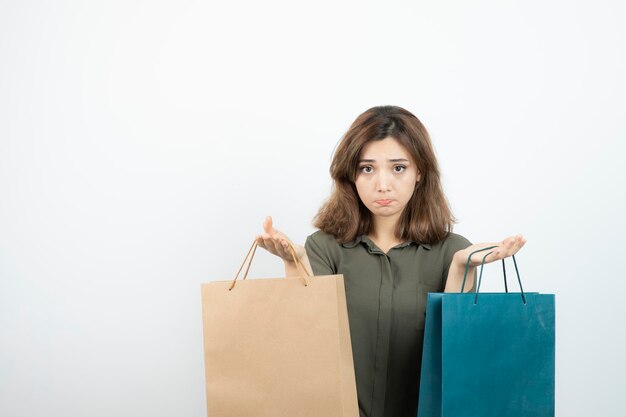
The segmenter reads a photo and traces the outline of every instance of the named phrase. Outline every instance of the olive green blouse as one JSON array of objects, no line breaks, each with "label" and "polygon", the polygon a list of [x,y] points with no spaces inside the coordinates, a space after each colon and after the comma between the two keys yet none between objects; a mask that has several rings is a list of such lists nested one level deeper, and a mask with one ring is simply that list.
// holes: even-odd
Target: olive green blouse
[{"label": "olive green blouse", "polygon": [[345,288],[358,398],[360,417],[416,417],[417,411],[425,317],[426,298],[428,292],[443,292],[450,264],[455,252],[470,246],[471,242],[461,235],[449,233],[446,239],[435,244],[426,244],[410,241],[395,246],[385,253],[366,235],[362,235],[352,242],[341,244],[331,235],[319,230],[306,237],[305,248],[314,275],[343,274]]}]

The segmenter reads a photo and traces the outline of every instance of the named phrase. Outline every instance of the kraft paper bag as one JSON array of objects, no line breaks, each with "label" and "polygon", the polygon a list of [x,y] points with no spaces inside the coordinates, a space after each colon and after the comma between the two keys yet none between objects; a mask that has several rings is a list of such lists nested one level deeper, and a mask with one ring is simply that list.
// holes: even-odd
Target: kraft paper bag
[{"label": "kraft paper bag", "polygon": [[504,268],[506,293],[480,293],[480,279],[475,293],[428,293],[418,410],[418,417],[554,417],[555,369],[555,295],[524,292],[514,256],[514,262],[521,293],[509,293],[506,284],[506,272]]},{"label": "kraft paper bag", "polygon": [[[312,276],[300,263],[292,245],[291,250],[301,277],[246,279],[257,246],[255,240],[234,280],[202,283],[202,299],[207,413],[209,417],[359,417],[357,396],[343,275]],[[252,250],[252,256],[242,280],[236,280]]]}]

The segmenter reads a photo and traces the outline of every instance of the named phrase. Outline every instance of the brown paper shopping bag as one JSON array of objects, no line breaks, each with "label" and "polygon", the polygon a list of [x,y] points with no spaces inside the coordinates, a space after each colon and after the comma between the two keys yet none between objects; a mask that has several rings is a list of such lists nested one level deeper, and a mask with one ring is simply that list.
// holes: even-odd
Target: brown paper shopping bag
[{"label": "brown paper shopping bag", "polygon": [[[202,283],[202,298],[207,410],[208,417],[359,417],[357,396],[344,286],[343,275],[312,276],[299,261],[292,246],[291,251],[301,276],[297,277],[246,279],[257,246],[255,240],[233,280]],[[242,280],[236,281],[251,251],[252,255]]]}]

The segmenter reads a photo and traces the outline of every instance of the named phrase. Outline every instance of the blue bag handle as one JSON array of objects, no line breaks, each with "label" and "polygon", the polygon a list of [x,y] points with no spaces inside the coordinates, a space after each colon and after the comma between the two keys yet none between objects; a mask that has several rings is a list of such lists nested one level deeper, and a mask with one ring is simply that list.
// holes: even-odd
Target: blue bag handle
[{"label": "blue bag handle", "polygon": [[[475,253],[491,249],[498,247],[499,246],[492,246],[486,248],[480,249],[473,252],[469,254],[466,264],[462,285],[461,289],[461,293],[463,293],[469,267],[471,256]],[[482,279],[482,274],[485,260],[487,256],[493,252],[493,250],[485,255],[482,259],[481,266],[474,304],[477,304],[478,296]],[[516,256],[512,255],[514,265],[520,288],[522,301],[526,305],[526,300],[523,289],[515,257]],[[503,272],[504,276],[505,292],[508,293],[508,289],[506,277],[505,261],[502,259]]]}]

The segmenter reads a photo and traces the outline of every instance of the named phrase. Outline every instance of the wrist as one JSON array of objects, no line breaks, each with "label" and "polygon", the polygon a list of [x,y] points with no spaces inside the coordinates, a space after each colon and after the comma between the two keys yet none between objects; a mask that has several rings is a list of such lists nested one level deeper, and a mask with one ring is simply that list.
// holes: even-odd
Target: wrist
[{"label": "wrist", "polygon": [[289,255],[287,258],[283,258],[285,265],[289,264],[290,265],[296,265],[296,262],[294,260],[294,256],[296,256],[298,260],[301,264],[303,257],[306,253],[303,248],[298,245],[293,245],[293,251],[288,251]]},{"label": "wrist", "polygon": [[[285,265],[295,266],[296,264],[296,263],[293,258],[294,257],[289,257],[288,259],[284,259],[283,257],[283,261]],[[302,262],[301,261],[301,257],[298,257],[298,261]]]}]

